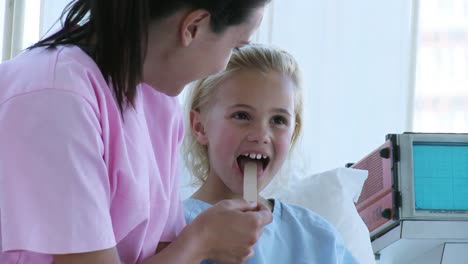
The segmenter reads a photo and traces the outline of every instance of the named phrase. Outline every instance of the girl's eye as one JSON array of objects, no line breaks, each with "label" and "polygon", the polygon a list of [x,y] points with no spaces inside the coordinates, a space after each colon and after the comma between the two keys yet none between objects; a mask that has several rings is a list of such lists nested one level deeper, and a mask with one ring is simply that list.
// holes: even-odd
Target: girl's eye
[{"label": "girl's eye", "polygon": [[272,122],[276,125],[287,125],[288,123],[288,122],[287,118],[286,118],[282,116],[276,116],[272,118]]},{"label": "girl's eye", "polygon": [[250,118],[248,114],[244,112],[240,112],[233,114],[232,118],[233,117],[234,119],[243,120],[248,120]]}]

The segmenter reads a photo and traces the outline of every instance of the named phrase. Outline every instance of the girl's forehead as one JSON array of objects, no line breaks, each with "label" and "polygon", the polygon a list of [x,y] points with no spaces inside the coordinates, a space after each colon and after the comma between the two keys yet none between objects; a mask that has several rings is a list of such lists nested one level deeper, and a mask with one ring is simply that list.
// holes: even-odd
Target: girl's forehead
[{"label": "girl's forehead", "polygon": [[295,108],[295,97],[294,90],[291,85],[282,83],[271,83],[267,82],[253,83],[256,85],[251,85],[251,83],[244,84],[237,82],[227,82],[219,88],[216,95],[212,99],[208,106],[207,104],[205,115],[219,111],[222,112],[239,109],[245,109],[249,108],[253,110],[268,113],[276,109],[283,109],[293,115]]},{"label": "girl's forehead", "polygon": [[[294,84],[290,77],[280,73],[273,71],[265,73],[253,70],[251,71],[244,70],[236,73],[222,81],[219,85],[217,90],[213,97],[215,101],[257,101],[262,104],[262,100],[275,99],[278,101],[282,101],[289,102],[295,93]],[[282,98],[285,100],[280,100]]]}]

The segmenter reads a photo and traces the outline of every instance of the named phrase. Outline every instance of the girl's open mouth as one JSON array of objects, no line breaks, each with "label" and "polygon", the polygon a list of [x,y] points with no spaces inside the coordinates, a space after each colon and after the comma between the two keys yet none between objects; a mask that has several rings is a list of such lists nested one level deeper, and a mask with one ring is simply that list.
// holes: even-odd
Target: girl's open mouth
[{"label": "girl's open mouth", "polygon": [[261,173],[265,170],[268,165],[270,161],[269,157],[265,155],[253,153],[246,153],[239,155],[237,158],[237,162],[242,174],[244,173],[244,168],[246,163],[249,162],[255,162],[257,165],[257,171]]}]

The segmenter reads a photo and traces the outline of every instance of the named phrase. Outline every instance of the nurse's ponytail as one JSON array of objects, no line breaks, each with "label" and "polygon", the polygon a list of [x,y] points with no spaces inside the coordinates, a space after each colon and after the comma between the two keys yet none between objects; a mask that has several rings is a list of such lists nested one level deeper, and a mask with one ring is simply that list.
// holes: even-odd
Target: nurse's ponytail
[{"label": "nurse's ponytail", "polygon": [[136,93],[136,86],[141,81],[143,62],[145,54],[148,23],[149,19],[148,0],[75,0],[68,5],[62,15],[63,25],[59,31],[40,41],[32,47],[44,46],[53,47],[57,45],[70,44],[81,46],[85,50],[89,51],[89,55],[95,60],[107,82],[112,85],[117,102],[122,112],[125,102],[132,104]]}]

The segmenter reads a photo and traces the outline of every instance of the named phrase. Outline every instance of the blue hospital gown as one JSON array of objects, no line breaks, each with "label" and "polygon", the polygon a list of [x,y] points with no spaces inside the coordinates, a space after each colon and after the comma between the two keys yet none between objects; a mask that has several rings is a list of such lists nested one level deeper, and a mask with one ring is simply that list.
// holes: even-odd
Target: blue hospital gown
[{"label": "blue hospital gown", "polygon": [[[266,226],[259,240],[255,246],[255,255],[245,263],[248,264],[269,264],[273,263],[284,264],[353,264],[358,263],[348,250],[344,247],[344,243],[341,237],[333,226],[323,218],[317,214],[305,208],[298,206],[285,204],[278,200],[274,200],[273,218],[273,222]],[[185,218],[188,224],[198,215],[212,205],[196,199],[191,198],[184,201]],[[203,261],[202,264],[209,264],[215,262],[207,261]]]}]

